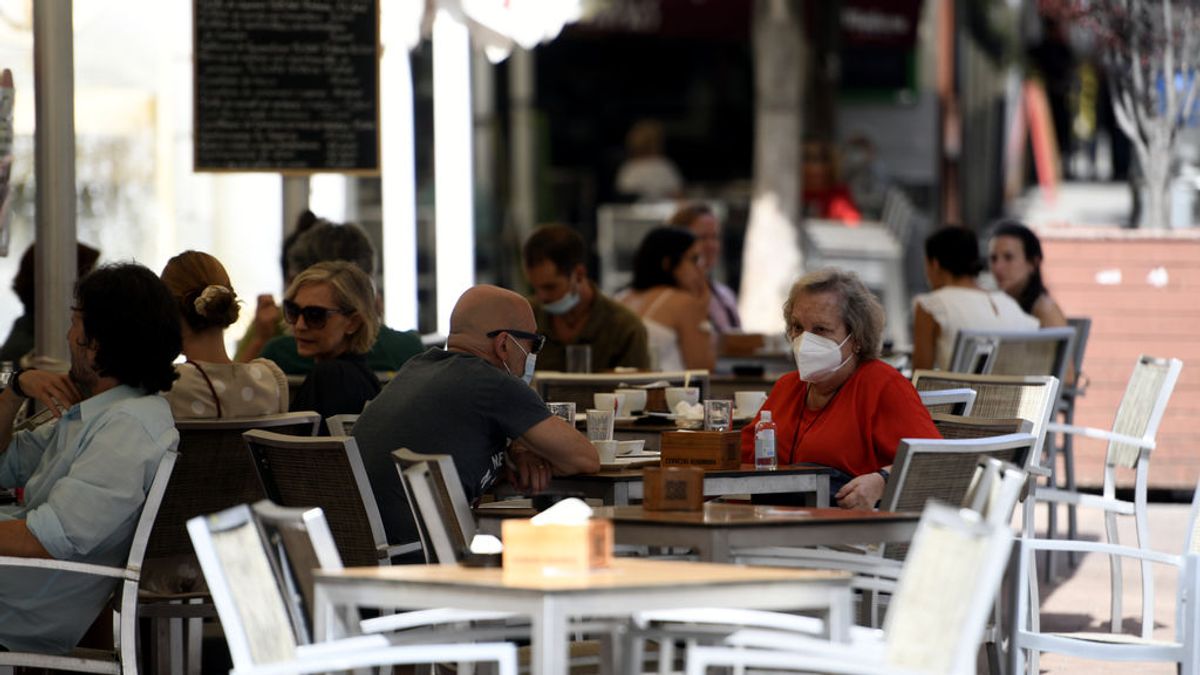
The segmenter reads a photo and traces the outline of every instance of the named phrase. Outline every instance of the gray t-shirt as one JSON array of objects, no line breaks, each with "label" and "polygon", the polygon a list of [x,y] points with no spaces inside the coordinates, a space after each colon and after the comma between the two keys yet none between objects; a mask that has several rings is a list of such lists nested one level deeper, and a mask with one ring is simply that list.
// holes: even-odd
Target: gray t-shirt
[{"label": "gray t-shirt", "polygon": [[391,452],[404,447],[421,454],[444,454],[452,456],[468,499],[475,500],[493,484],[503,463],[508,440],[523,436],[530,428],[551,416],[546,406],[536,392],[518,378],[476,356],[433,348],[409,360],[356,420],[353,429],[390,544],[397,545],[417,540],[411,514]]}]

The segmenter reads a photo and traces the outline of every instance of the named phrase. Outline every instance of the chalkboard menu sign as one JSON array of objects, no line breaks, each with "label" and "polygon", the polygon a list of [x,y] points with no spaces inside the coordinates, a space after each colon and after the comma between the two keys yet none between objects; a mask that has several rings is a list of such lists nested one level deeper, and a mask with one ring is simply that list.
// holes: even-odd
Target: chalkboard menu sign
[{"label": "chalkboard menu sign", "polygon": [[335,172],[373,174],[379,171],[378,26],[378,0],[194,0],[195,165],[196,171],[267,171],[289,173]]}]

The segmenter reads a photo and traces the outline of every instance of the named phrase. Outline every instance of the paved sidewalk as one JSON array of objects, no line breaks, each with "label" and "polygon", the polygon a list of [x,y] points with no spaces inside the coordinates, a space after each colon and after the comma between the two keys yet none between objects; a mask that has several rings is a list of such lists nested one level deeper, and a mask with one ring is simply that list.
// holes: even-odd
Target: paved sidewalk
[{"label": "paved sidewalk", "polygon": [[[1082,558],[1078,567],[1068,571],[1066,564],[1058,564],[1060,575],[1053,585],[1042,584],[1042,630],[1055,631],[1107,630],[1109,626],[1110,579],[1108,558],[1103,556],[1089,555]],[[1040,672],[1053,674],[1084,673],[1091,675],[1172,674],[1176,672],[1171,664],[1114,663],[1044,654],[1040,664]],[[1180,554],[1186,532],[1190,504],[1151,504],[1149,510],[1151,548],[1170,553]],[[1175,600],[1177,581],[1176,569],[1155,564],[1155,638],[1174,640]],[[1124,633],[1140,633],[1140,569],[1127,561],[1124,568]],[[1080,539],[1104,540],[1103,521],[1100,514],[1080,509]],[[1134,544],[1132,518],[1123,517],[1119,529],[1122,543]],[[1065,509],[1059,515],[1060,528],[1065,522]],[[1037,522],[1044,527],[1044,511]]]}]

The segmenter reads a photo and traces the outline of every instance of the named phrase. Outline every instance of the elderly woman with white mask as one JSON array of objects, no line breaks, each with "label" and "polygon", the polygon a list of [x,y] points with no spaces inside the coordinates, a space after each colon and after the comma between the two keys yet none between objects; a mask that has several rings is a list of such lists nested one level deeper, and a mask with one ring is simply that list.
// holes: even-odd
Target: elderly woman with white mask
[{"label": "elderly woman with white mask", "polygon": [[[826,268],[804,276],[794,284],[782,309],[798,368],[778,379],[762,409],[771,411],[776,427],[776,450],[779,464],[813,463],[834,469],[830,491],[839,506],[851,509],[871,509],[880,498],[901,438],[941,438],[912,384],[891,366],[879,359],[885,314],[874,296],[852,272]],[[754,462],[754,427],[757,417],[742,432],[742,461]]]}]

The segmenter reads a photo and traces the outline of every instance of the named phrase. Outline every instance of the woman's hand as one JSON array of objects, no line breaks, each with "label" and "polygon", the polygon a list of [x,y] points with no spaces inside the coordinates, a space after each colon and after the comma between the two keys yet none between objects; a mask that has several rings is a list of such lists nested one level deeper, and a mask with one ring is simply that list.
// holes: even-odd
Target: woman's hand
[{"label": "woman's hand", "polygon": [[855,477],[840,489],[835,496],[838,505],[844,509],[859,510],[871,510],[883,495],[885,484],[883,476],[878,473],[870,473]]},{"label": "woman's hand", "polygon": [[54,373],[40,370],[26,370],[19,373],[19,389],[29,397],[35,399],[44,405],[56,417],[61,417],[62,412],[81,400],[82,396],[74,383],[67,374]]},{"label": "woman's hand", "polygon": [[257,297],[257,305],[253,323],[256,336],[264,342],[275,336],[282,312],[271,294],[262,294]]}]

